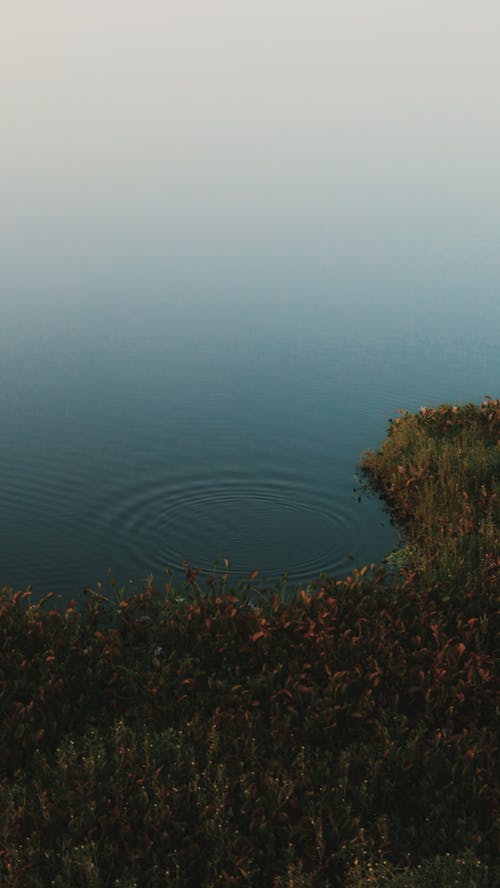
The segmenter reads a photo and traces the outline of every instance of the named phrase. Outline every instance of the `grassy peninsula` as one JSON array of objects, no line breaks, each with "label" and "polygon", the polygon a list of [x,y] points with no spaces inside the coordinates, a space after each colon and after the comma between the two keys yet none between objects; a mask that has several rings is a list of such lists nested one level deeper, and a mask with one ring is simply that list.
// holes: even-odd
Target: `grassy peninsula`
[{"label": "grassy peninsula", "polygon": [[406,544],[384,564],[355,570],[344,580],[324,576],[286,598],[278,590],[254,591],[255,576],[236,589],[225,571],[206,577],[188,568],[184,587],[155,586],[152,580],[135,593],[99,587],[81,602],[32,601],[29,590],[2,589],[0,604],[0,886],[78,888],[239,885],[295,888],[378,885],[417,888],[498,885],[498,684],[495,676],[498,648],[500,433],[500,400],[487,399],[481,406],[442,406],[395,418],[380,450],[363,457],[365,475],[385,500]]}]

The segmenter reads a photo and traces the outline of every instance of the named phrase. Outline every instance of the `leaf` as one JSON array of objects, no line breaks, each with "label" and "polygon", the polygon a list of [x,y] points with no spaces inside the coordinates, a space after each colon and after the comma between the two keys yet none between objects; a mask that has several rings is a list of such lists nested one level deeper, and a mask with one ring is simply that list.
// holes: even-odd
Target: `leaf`
[{"label": "leaf", "polygon": [[258,570],[253,570],[248,576],[248,580],[251,581],[252,581],[258,576],[259,572]]},{"label": "leaf", "polygon": [[251,637],[252,642],[256,642],[261,637],[265,636],[265,632],[262,630],[258,630],[258,631],[254,633]]}]

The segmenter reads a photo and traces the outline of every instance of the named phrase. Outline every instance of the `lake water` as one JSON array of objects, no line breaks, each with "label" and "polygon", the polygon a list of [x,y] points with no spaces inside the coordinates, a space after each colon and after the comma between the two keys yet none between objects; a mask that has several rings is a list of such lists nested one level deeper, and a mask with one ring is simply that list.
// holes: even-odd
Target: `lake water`
[{"label": "lake water", "polygon": [[[434,87],[409,79],[414,104],[380,81],[364,99],[354,91],[345,102],[328,91],[329,46],[319,22],[304,35],[289,23],[284,34],[294,46],[304,38],[311,59],[319,49],[318,70],[285,58],[286,79],[271,51],[280,32],[252,22],[265,61],[238,52],[249,41],[224,3],[232,43],[225,44],[211,19],[208,50],[199,34],[187,81],[172,87],[160,52],[124,95],[94,28],[86,23],[86,42],[101,48],[95,63],[105,78],[103,94],[90,76],[91,67],[79,43],[65,48],[62,94],[42,90],[59,82],[56,67],[25,69],[13,50],[2,214],[0,360],[0,582],[73,596],[112,572],[121,583],[153,573],[160,582],[167,566],[180,576],[184,560],[209,571],[215,559],[229,558],[235,580],[256,569],[271,582],[287,571],[292,584],[380,560],[398,541],[376,498],[357,498],[355,474],[363,450],[379,446],[396,409],[497,396],[500,378],[499,127],[491,106],[460,90],[450,73]],[[118,37],[118,68],[123,78],[136,34],[136,13],[127,8],[129,28]],[[49,31],[27,47],[41,62],[64,50]],[[393,59],[394,72],[418,72],[416,52]],[[371,88],[373,71],[352,69],[350,84]],[[452,61],[458,70],[468,33],[465,18]],[[160,88],[174,91],[179,104],[157,105]],[[202,66],[217,55],[228,69]],[[240,92],[232,92],[230,72],[240,75]],[[427,104],[415,101],[419,88],[430,97]],[[193,23],[177,24],[179,40]],[[150,22],[147,38],[162,44]],[[268,79],[254,79],[263,63]],[[439,44],[430,58],[438,64]]]}]

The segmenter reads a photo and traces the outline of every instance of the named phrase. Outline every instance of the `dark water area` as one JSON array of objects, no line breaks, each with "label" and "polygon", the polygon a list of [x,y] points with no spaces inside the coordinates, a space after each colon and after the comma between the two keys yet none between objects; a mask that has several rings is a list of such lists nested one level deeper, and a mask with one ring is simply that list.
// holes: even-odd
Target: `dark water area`
[{"label": "dark water area", "polygon": [[167,567],[180,577],[184,560],[209,571],[215,559],[229,559],[235,581],[256,569],[271,582],[287,571],[292,585],[382,559],[399,540],[376,496],[358,500],[356,474],[362,451],[380,446],[396,410],[497,396],[500,379],[499,124],[488,59],[495,56],[494,28],[480,26],[472,43],[469,13],[454,9],[453,41],[447,15],[430,34],[426,15],[413,9],[411,22],[388,9],[337,14],[321,2],[313,16],[296,3],[284,19],[259,2],[246,12],[220,0],[218,18],[188,4],[157,5],[149,18],[124,6],[118,31],[112,14],[83,17],[76,29],[61,5],[56,17],[37,13],[30,25],[13,9],[6,59],[0,258],[0,583],[73,597],[112,573],[121,584],[153,574],[160,583]]},{"label": "dark water area", "polygon": [[164,293],[149,304],[147,293],[94,306],[69,329],[70,311],[53,309],[53,330],[43,313],[2,346],[0,364],[2,373],[0,467],[2,497],[0,566],[2,582],[72,596],[111,572],[120,582],[139,581],[152,572],[159,583],[167,566],[180,577],[184,560],[209,571],[215,559],[229,558],[235,580],[256,569],[271,582],[287,571],[291,585],[313,579],[322,571],[342,576],[353,566],[380,560],[398,541],[376,498],[357,497],[356,469],[362,450],[380,445],[389,419],[401,406],[410,410],[444,401],[478,401],[492,389],[500,370],[493,325],[483,319],[498,317],[492,304],[486,312],[484,290],[469,309],[439,294],[433,305],[424,297],[408,311],[350,297],[335,280],[310,285],[289,300],[273,304],[273,289],[263,274],[254,284],[255,297],[245,275],[233,280],[234,300],[218,301],[208,292],[185,304],[181,294],[171,305],[167,280]]}]

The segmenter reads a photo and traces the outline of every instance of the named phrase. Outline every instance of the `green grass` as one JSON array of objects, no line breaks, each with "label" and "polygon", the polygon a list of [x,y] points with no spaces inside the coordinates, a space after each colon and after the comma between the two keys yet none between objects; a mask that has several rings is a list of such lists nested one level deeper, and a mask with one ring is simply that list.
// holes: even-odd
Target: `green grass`
[{"label": "green grass", "polygon": [[445,888],[486,888],[493,883],[494,874],[476,857],[471,854],[455,857],[449,854],[439,855],[413,867],[407,867],[397,870],[385,861],[371,862],[357,860],[347,875],[346,888],[364,888],[364,886],[383,886],[387,888]]},{"label": "green grass", "polygon": [[412,566],[425,572],[426,582],[437,579],[443,584],[448,584],[455,595],[457,583],[464,591],[481,593],[497,582],[499,561],[498,533],[500,500],[499,445],[499,402],[487,400],[479,409],[470,404],[463,407],[444,405],[436,409],[423,409],[417,416],[404,413],[390,425],[389,434],[379,452],[365,454],[363,468],[387,502],[408,543]]},{"label": "green grass", "polygon": [[377,885],[416,888],[459,885],[485,887],[500,884],[498,864],[498,657],[498,493],[500,458],[500,402],[488,401],[484,406],[444,407],[395,421],[379,453],[365,455],[364,466],[401,528],[407,548],[388,565],[363,567],[342,580],[326,576],[287,596],[281,587],[256,593],[253,580],[232,589],[226,569],[207,578],[188,568],[184,587],[155,587],[151,579],[138,592],[99,588],[79,604],[30,599],[30,593],[4,588],[0,602],[0,885],[18,888],[55,885],[81,888],[238,885],[300,888]]}]

